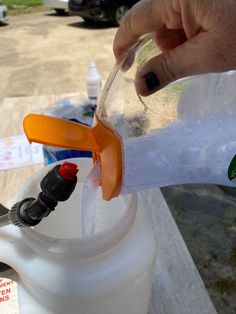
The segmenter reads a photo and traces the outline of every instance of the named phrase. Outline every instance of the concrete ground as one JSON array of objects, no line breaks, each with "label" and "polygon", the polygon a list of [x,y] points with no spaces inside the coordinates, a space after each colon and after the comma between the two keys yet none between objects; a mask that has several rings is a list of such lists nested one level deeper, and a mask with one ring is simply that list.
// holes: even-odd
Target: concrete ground
[{"label": "concrete ground", "polygon": [[91,60],[96,61],[98,69],[105,81],[114,63],[114,58],[112,52],[112,42],[116,29],[105,24],[101,24],[95,27],[87,27],[79,17],[65,16],[57,16],[52,12],[43,12],[45,13],[29,14],[9,18],[9,25],[4,26],[0,26],[0,104],[5,97],[51,94],[56,94],[85,91],[86,89],[85,81],[88,65]]},{"label": "concrete ground", "polygon": [[[89,61],[95,60],[99,71],[105,81],[114,63],[114,58],[112,52],[112,42],[116,29],[104,24],[92,27],[86,26],[80,18],[66,16],[60,17],[50,12],[19,16],[10,18],[9,25],[0,27],[0,104],[5,97],[70,93],[86,91],[85,79]],[[162,189],[164,195],[175,218],[218,312],[222,314],[231,314],[236,313],[236,217],[235,203],[236,191],[232,190],[226,191],[217,186],[208,186],[195,185],[191,186],[178,186]]]}]

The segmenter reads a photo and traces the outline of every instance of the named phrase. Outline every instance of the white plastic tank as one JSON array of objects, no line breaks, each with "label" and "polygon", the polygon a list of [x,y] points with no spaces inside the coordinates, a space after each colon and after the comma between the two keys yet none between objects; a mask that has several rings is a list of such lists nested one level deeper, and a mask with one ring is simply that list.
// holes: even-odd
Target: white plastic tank
[{"label": "white plastic tank", "polygon": [[[20,229],[13,226],[7,226],[0,229],[0,261],[12,266],[19,273],[19,298],[20,314],[63,314],[67,313],[74,314],[147,314],[151,291],[154,264],[156,253],[156,240],[149,220],[145,212],[137,206],[137,199],[135,194],[118,197],[109,202],[103,201],[98,195],[97,203],[96,226],[94,235],[82,239],[81,234],[80,214],[81,194],[84,181],[92,165],[91,160],[80,158],[73,161],[78,163],[80,170],[78,176],[78,183],[76,188],[68,202],[60,203],[53,213],[34,228],[26,228]],[[36,174],[24,185],[17,199],[22,199],[28,196],[36,197],[40,190],[39,186],[40,180],[52,166],[48,166]]]}]

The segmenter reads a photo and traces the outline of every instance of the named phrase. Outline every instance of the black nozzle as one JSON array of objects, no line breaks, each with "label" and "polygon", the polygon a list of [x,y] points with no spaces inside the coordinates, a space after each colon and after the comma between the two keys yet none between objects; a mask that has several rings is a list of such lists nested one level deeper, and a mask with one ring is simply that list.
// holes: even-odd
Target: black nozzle
[{"label": "black nozzle", "polygon": [[34,226],[38,224],[43,218],[48,216],[52,210],[53,212],[59,201],[66,201],[71,195],[75,188],[77,181],[77,171],[78,173],[77,165],[72,163],[66,162],[61,165],[58,165],[48,172],[46,176],[41,181],[40,185],[42,192],[38,195],[37,199],[33,198],[27,198],[15,204],[12,209],[16,212],[11,222],[17,225],[17,219],[21,225],[26,226]]},{"label": "black nozzle", "polygon": [[[76,177],[77,170],[75,174],[74,173],[74,172],[68,174],[67,170],[64,170],[68,164],[72,164],[70,163],[66,163],[64,164],[55,166],[43,179],[41,182],[40,186],[42,190],[43,194],[47,195],[49,197],[58,201],[64,201],[68,199],[74,190],[75,187],[77,182],[77,175]],[[74,171],[74,168],[72,168],[72,171]]]}]

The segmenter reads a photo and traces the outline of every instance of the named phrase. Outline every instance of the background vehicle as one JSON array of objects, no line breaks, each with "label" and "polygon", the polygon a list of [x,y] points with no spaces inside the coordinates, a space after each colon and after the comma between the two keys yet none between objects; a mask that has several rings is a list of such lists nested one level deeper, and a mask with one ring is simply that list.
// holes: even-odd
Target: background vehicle
[{"label": "background vehicle", "polygon": [[57,14],[62,15],[68,12],[68,0],[43,0],[43,5],[47,7],[55,10]]},{"label": "background vehicle", "polygon": [[134,0],[69,0],[69,10],[70,14],[77,15],[83,18],[85,22],[104,21],[111,21],[117,27],[126,13],[134,4],[139,2]]},{"label": "background vehicle", "polygon": [[8,10],[6,6],[7,5],[4,5],[0,0],[0,23],[5,23],[8,19]]}]

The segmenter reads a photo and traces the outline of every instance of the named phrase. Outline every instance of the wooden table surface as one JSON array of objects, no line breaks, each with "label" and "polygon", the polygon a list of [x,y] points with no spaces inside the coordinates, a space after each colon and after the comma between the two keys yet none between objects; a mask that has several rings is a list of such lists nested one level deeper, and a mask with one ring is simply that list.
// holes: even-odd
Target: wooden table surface
[{"label": "wooden table surface", "polygon": [[[139,205],[146,209],[152,221],[157,238],[157,255],[152,295],[149,312],[149,314],[210,314],[217,313],[208,295],[207,291],[197,270],[175,222],[165,201],[159,189],[139,193]],[[0,137],[12,136],[23,133],[22,124],[23,117],[30,112],[38,113],[52,105],[63,96],[39,96],[34,97],[9,98],[5,99],[0,107],[0,115],[1,119],[0,128]],[[17,192],[25,181],[37,170],[44,165],[41,164],[9,170],[0,171],[0,202],[9,207],[14,203]],[[13,309],[6,313],[16,313],[16,309]]]}]

